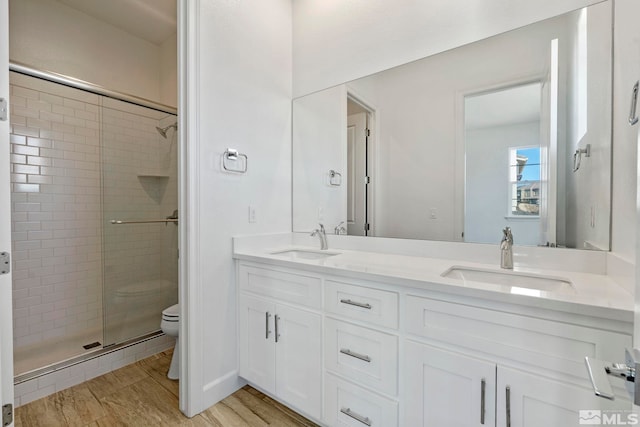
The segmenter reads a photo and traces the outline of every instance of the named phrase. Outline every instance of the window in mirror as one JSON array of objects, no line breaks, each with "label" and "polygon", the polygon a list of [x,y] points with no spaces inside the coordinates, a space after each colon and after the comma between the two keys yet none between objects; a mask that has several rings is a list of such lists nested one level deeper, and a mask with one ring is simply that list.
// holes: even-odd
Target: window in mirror
[{"label": "window in mirror", "polygon": [[539,217],[540,211],[540,193],[541,189],[540,180],[540,147],[516,147],[509,149],[509,184],[510,188],[509,215],[520,217]]}]

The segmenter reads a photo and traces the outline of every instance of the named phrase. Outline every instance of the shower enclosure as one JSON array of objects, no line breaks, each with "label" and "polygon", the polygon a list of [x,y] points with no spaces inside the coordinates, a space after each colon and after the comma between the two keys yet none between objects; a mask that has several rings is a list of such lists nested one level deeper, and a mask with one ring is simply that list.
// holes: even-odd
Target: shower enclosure
[{"label": "shower enclosure", "polygon": [[96,88],[94,92],[86,83],[79,88],[31,76],[25,74],[47,75],[14,65],[20,72],[11,72],[11,154],[14,333],[14,361],[16,376],[155,333],[159,330],[162,310],[177,302],[177,130],[175,109]]}]

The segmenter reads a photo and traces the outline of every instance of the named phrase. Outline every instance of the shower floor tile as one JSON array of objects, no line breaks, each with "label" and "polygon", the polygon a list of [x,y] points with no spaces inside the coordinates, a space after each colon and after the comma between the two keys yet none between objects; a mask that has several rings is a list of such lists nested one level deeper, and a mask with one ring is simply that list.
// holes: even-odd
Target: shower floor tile
[{"label": "shower floor tile", "polygon": [[57,338],[45,341],[32,345],[20,347],[14,347],[14,377],[30,371],[69,359],[102,348],[102,345],[86,351],[82,346],[97,341],[102,342],[102,330],[96,330],[73,336]]}]

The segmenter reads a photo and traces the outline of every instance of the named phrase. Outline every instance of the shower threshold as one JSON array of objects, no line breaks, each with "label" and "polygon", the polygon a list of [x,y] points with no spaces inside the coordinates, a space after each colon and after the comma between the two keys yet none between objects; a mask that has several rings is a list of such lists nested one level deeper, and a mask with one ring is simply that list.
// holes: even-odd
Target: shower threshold
[{"label": "shower threshold", "polygon": [[14,385],[22,383],[81,363],[94,359],[119,350],[128,347],[156,338],[165,334],[160,330],[131,339],[124,342],[112,345],[74,357],[57,362],[52,364],[23,373],[14,377]]}]

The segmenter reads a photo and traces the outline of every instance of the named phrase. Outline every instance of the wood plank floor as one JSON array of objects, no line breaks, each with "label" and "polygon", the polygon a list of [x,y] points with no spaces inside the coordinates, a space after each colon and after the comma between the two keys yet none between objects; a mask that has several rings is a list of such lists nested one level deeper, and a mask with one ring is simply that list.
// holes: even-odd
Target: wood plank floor
[{"label": "wood plank floor", "polygon": [[202,413],[190,419],[186,417],[179,411],[178,396],[178,382],[170,380],[166,377],[173,351],[167,351],[20,407],[15,410],[15,427],[26,427],[87,426],[96,427],[127,426],[172,426],[261,427],[265,426],[306,427],[317,425],[251,387],[246,386]]}]

